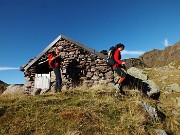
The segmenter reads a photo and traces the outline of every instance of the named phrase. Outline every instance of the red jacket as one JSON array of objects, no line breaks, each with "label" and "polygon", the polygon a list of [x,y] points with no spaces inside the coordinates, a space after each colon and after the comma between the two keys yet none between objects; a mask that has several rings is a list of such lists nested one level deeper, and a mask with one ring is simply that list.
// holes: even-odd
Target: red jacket
[{"label": "red jacket", "polygon": [[48,54],[48,63],[50,68],[54,68],[60,66],[61,59],[60,58],[56,58],[56,60],[52,60],[53,56],[54,58],[53,54]]},{"label": "red jacket", "polygon": [[120,65],[122,65],[122,61],[120,60],[121,58],[121,54],[119,50],[117,49],[114,54],[114,59],[116,62],[113,66],[113,68],[116,68]]}]

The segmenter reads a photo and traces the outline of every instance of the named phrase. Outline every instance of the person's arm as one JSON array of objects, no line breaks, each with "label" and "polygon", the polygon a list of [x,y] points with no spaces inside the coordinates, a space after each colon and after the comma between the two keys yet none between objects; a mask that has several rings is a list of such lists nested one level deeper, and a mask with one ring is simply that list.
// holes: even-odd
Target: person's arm
[{"label": "person's arm", "polygon": [[52,61],[62,56],[60,55],[56,55],[58,56],[53,56],[52,60],[51,58]]},{"label": "person's arm", "polygon": [[120,54],[120,51],[118,50],[116,50],[114,54],[114,58],[117,63],[121,65],[124,63],[119,59],[120,57],[119,58]]}]

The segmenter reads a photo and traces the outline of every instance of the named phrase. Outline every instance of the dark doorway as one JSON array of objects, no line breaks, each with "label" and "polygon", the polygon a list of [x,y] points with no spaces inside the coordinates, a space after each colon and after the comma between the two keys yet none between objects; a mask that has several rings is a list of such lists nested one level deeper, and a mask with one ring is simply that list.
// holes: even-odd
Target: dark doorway
[{"label": "dark doorway", "polygon": [[42,74],[47,74],[51,71],[53,70],[51,68],[50,70],[47,60],[46,62],[39,64],[35,67],[35,73]]},{"label": "dark doorway", "polygon": [[71,61],[68,65],[66,71],[67,69],[67,74],[68,74],[71,81],[72,82],[72,86],[74,87],[79,85],[80,84],[80,80],[81,70],[79,67],[79,62],[75,59],[71,60]]}]

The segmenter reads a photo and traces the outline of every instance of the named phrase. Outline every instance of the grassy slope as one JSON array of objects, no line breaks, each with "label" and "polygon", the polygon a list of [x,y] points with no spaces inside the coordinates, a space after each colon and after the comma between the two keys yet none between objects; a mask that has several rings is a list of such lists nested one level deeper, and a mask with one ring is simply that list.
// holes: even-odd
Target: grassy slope
[{"label": "grassy slope", "polygon": [[[157,103],[149,99],[144,98],[140,97],[137,92],[128,92],[128,96],[118,98],[113,96],[113,90],[109,89],[104,86],[99,86],[99,87],[88,89],[84,87],[77,88],[72,90],[64,91],[58,94],[50,94],[38,96],[27,96],[23,95],[15,96],[0,96],[0,134],[21,135],[29,134],[38,135],[50,135],[48,134],[58,135],[62,134],[69,135],[77,134],[88,135],[98,134],[109,135],[126,135],[133,134],[146,135],[144,134],[154,135],[155,133],[154,129],[157,128],[163,129],[169,133],[176,135],[180,132],[179,126],[180,122],[179,116],[172,115],[171,111],[174,110],[180,113],[176,105],[172,102],[161,103]],[[151,122],[148,118],[141,110],[139,106],[133,102],[139,100],[144,100],[150,104],[154,106],[159,105],[167,116],[167,118],[163,121]]]}]

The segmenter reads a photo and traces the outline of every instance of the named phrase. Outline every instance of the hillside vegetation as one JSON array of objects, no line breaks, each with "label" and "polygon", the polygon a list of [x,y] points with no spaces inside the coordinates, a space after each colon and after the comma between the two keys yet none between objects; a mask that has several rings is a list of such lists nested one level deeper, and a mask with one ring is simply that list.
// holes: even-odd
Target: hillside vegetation
[{"label": "hillside vegetation", "polygon": [[[65,90],[57,94],[51,93],[44,95],[33,96],[21,95],[14,95],[0,96],[0,134],[19,135],[88,135],[130,135],[128,134],[137,135],[152,135],[156,134],[155,129],[161,129],[165,130],[168,134],[177,135],[180,133],[180,118],[179,116],[180,112],[178,107],[173,101],[166,98],[166,102],[162,102],[164,97],[159,101],[154,101],[148,98],[141,97],[138,91],[130,91],[126,90],[126,96],[122,96],[114,97],[114,90],[110,89],[105,86],[96,86],[93,88],[80,87],[73,89],[69,90]],[[156,107],[158,106],[166,116],[166,118],[161,120],[151,120],[138,104],[135,103],[138,101],[144,101],[153,106]],[[176,112],[176,115],[172,113],[172,112]]]},{"label": "hillside vegetation", "polygon": [[7,84],[4,82],[0,80],[0,94],[4,92],[8,85],[9,84]]}]

